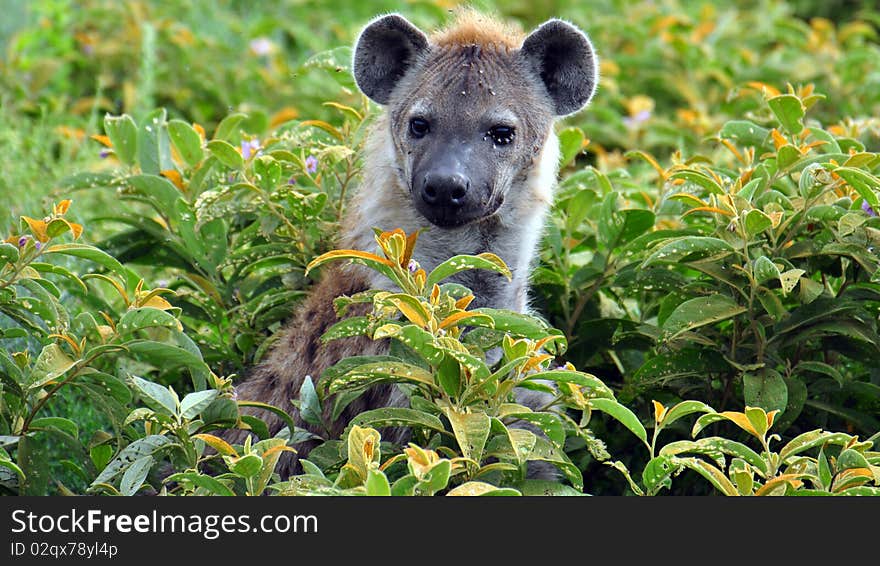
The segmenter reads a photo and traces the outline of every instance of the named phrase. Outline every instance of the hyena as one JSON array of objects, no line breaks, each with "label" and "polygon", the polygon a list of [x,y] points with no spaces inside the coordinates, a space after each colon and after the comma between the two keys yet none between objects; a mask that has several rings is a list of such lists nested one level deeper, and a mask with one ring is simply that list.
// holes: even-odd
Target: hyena
[{"label": "hyena", "polygon": [[[365,26],[356,41],[353,59],[354,78],[363,93],[386,109],[375,123],[366,143],[362,182],[347,209],[338,243],[345,248],[372,250],[375,245],[373,227],[424,231],[415,252],[420,264],[428,271],[454,254],[496,253],[512,271],[512,282],[496,273],[478,270],[461,273],[456,279],[475,293],[474,305],[526,311],[529,273],[551,201],[558,171],[559,149],[553,126],[556,118],[579,111],[590,101],[598,82],[597,61],[589,38],[572,24],[556,19],[546,22],[526,37],[490,18],[471,12],[460,15],[453,25],[428,36],[399,14],[378,17]],[[374,355],[387,352],[388,344],[361,337],[322,343],[319,337],[336,321],[332,299],[372,288],[389,288],[385,279],[356,265],[327,270],[265,359],[237,389],[238,399],[261,401],[289,410],[300,427],[315,430],[301,421],[290,400],[298,398],[305,375],[317,379],[324,370],[341,359],[355,355]],[[349,406],[328,432],[338,438],[352,417],[371,408],[406,405],[405,396],[393,385],[374,387]],[[274,434],[283,423],[270,413],[260,412]],[[291,475],[297,463],[294,457],[281,463],[281,477]],[[305,457],[314,445],[311,441],[297,444],[298,457]],[[393,442],[405,440],[399,433],[384,438]],[[325,421],[329,421],[330,402],[325,404]]]}]

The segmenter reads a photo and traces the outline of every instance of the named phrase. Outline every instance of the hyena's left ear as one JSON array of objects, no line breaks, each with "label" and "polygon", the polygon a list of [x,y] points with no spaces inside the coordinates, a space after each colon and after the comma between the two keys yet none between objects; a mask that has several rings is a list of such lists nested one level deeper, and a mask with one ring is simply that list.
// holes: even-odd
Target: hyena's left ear
[{"label": "hyena's left ear", "polygon": [[541,78],[553,102],[555,113],[561,116],[577,112],[587,104],[595,91],[598,80],[598,65],[592,45],[587,35],[573,25],[559,19],[551,19],[543,24],[526,38],[521,49],[521,53],[532,68]]},{"label": "hyena's left ear", "polygon": [[387,104],[394,88],[410,67],[418,55],[428,48],[428,40],[424,33],[406,19],[398,14],[390,14],[376,19],[367,25],[356,40],[353,61],[353,73],[358,86],[364,94],[379,104]]}]

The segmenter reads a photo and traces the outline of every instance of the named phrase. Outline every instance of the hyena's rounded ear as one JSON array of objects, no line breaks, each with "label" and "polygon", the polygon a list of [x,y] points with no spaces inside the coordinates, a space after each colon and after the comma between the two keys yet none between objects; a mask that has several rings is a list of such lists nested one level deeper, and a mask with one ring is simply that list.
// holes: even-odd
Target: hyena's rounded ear
[{"label": "hyena's rounded ear", "polygon": [[556,19],[551,19],[543,24],[526,38],[521,49],[521,53],[532,68],[541,78],[553,102],[555,113],[561,116],[577,112],[587,104],[595,91],[598,80],[598,63],[591,43],[586,34],[572,24]]},{"label": "hyena's rounded ear", "polygon": [[395,14],[391,14],[375,19],[365,27],[356,40],[353,59],[353,73],[358,86],[364,94],[379,104],[387,104],[393,89],[409,68],[419,54],[428,48],[428,40],[424,33],[402,16]]}]

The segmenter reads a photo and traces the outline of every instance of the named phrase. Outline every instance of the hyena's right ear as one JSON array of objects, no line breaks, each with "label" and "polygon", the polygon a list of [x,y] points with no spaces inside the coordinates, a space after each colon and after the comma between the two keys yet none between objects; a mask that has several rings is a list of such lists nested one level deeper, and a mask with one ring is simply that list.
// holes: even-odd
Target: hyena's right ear
[{"label": "hyena's right ear", "polygon": [[586,34],[570,23],[557,19],[551,19],[543,24],[526,38],[521,49],[521,53],[542,81],[554,105],[555,114],[562,116],[577,112],[589,102],[594,93],[599,79],[598,72],[598,64],[592,44]]},{"label": "hyena's right ear", "polygon": [[353,60],[353,73],[358,86],[364,94],[379,104],[387,104],[393,89],[409,68],[419,54],[428,48],[428,40],[424,33],[402,16],[395,14],[391,14],[375,19],[364,28],[356,41]]}]

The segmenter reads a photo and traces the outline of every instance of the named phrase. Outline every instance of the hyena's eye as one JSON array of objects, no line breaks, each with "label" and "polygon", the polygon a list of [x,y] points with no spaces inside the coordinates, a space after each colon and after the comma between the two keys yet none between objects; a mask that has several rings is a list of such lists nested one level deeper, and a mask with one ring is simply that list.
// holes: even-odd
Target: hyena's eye
[{"label": "hyena's eye", "polygon": [[487,133],[488,136],[492,138],[494,144],[501,146],[510,144],[513,140],[515,136],[515,130],[513,126],[495,125]]},{"label": "hyena's eye", "polygon": [[410,131],[413,136],[417,138],[420,138],[426,135],[430,130],[430,125],[428,121],[424,119],[420,118],[414,118],[410,120]]}]

